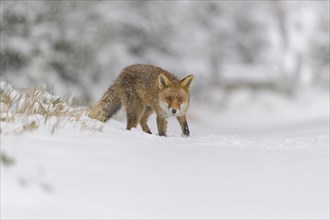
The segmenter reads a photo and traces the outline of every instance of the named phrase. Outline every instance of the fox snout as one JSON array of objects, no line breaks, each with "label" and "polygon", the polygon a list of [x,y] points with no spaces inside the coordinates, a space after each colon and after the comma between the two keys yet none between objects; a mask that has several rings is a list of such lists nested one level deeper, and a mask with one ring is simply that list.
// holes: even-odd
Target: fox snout
[{"label": "fox snout", "polygon": [[179,110],[178,110],[174,108],[170,108],[169,111],[173,116],[177,116],[178,113],[179,115]]},{"label": "fox snout", "polygon": [[161,102],[161,107],[166,116],[180,116],[184,115],[187,109],[187,104],[185,103],[183,103],[175,107],[170,105],[170,104],[165,102]]},{"label": "fox snout", "polygon": [[174,116],[180,116],[184,114],[185,114],[186,110],[187,109],[183,108],[183,104],[182,106],[181,104],[179,108],[170,108],[170,113]]}]

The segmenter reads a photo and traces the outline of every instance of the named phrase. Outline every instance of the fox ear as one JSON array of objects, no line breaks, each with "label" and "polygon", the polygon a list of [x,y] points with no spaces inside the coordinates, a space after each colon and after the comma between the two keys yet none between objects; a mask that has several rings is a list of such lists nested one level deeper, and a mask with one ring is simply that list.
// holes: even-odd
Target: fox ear
[{"label": "fox ear", "polygon": [[180,84],[182,88],[190,88],[190,86],[192,82],[193,78],[194,80],[194,75],[192,74],[187,76],[181,80]]},{"label": "fox ear", "polygon": [[171,85],[171,83],[167,76],[163,75],[165,74],[160,74],[158,78],[158,84],[160,85],[158,85],[160,89],[166,88],[167,87]]}]

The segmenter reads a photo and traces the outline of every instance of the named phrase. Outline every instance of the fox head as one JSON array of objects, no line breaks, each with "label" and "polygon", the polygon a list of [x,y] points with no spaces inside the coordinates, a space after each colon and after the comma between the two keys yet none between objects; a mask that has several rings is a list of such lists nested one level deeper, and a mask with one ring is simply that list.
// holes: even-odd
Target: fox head
[{"label": "fox head", "polygon": [[161,73],[158,78],[158,85],[160,90],[158,98],[159,98],[159,104],[165,116],[181,116],[185,115],[189,105],[190,93],[189,95],[190,86],[195,75],[189,75],[184,78],[179,82],[175,82],[171,81],[168,77]]}]

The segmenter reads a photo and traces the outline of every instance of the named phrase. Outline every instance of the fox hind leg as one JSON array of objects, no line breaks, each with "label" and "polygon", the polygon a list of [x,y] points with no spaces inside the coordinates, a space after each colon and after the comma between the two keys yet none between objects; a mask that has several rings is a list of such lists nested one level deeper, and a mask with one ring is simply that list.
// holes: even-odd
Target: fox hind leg
[{"label": "fox hind leg", "polygon": [[143,112],[143,109],[137,109],[134,111],[127,111],[127,130],[131,130],[131,128],[136,128],[138,124],[140,119]]},{"label": "fox hind leg", "polygon": [[140,121],[140,124],[143,131],[147,133],[152,134],[149,127],[148,128],[147,122],[149,117],[153,112],[154,111],[151,107],[147,106],[146,106],[142,117]]},{"label": "fox hind leg", "polygon": [[144,106],[141,99],[135,95],[131,93],[127,95],[124,100],[124,106],[126,107],[127,123],[127,130],[131,130],[131,128],[136,128],[141,119],[142,115],[144,111]]}]

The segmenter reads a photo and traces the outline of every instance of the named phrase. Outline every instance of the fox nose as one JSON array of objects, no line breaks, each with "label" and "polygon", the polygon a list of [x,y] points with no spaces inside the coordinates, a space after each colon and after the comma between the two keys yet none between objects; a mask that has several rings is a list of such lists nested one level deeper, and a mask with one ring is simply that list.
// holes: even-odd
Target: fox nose
[{"label": "fox nose", "polygon": [[174,109],[172,109],[172,113],[175,114],[177,111]]}]

